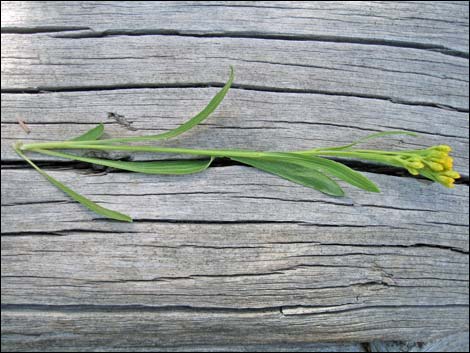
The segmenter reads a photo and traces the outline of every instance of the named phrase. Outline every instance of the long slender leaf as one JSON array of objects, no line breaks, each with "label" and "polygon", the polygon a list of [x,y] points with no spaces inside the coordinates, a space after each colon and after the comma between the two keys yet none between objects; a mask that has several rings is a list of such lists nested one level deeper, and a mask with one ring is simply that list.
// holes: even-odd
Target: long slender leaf
[{"label": "long slender leaf", "polygon": [[288,160],[280,158],[277,159],[272,157],[237,157],[232,159],[254,167],[267,172],[274,174],[291,181],[320,191],[326,194],[337,196],[344,196],[344,192],[340,186],[332,179],[318,170],[313,164],[301,159],[302,158]]},{"label": "long slender leaf", "polygon": [[380,192],[379,188],[370,180],[361,174],[341,163],[327,159],[315,156],[308,156],[291,153],[272,152],[267,154],[263,159],[269,161],[283,161],[296,164],[306,165],[310,168],[329,175],[334,176],[352,185],[367,191],[374,192]]},{"label": "long slender leaf", "polygon": [[89,142],[91,144],[103,144],[119,142],[128,142],[133,141],[137,142],[142,141],[149,141],[167,139],[175,137],[189,130],[200,123],[208,117],[220,104],[229,90],[234,79],[234,72],[233,67],[230,67],[230,74],[229,79],[222,89],[215,95],[205,108],[192,118],[176,128],[161,134],[134,137],[106,139]]},{"label": "long slender leaf", "polygon": [[71,141],[83,141],[98,140],[102,135],[104,131],[104,127],[102,123],[100,123],[95,127],[91,129],[85,133],[77,137],[70,140]]},{"label": "long slender leaf", "polygon": [[48,155],[90,163],[135,172],[149,174],[160,174],[179,175],[197,173],[203,171],[208,168],[214,158],[207,160],[192,160],[170,161],[138,162],[119,161],[103,159],[88,157],[84,157],[66,153],[46,150],[37,149],[36,152],[42,153]]},{"label": "long slender leaf", "polygon": [[370,134],[356,141],[346,145],[319,149],[320,150],[340,150],[347,149],[364,142],[368,140],[377,138],[385,136],[396,135],[402,135],[417,136],[417,134],[413,132],[397,130],[393,130],[395,131],[388,131]]},{"label": "long slender leaf", "polygon": [[334,176],[352,185],[364,190],[372,192],[380,192],[380,189],[369,179],[360,173],[341,163],[331,160],[324,158],[313,156],[306,156],[305,158],[311,160],[318,168],[321,171]]},{"label": "long slender leaf", "polygon": [[15,149],[16,153],[33,167],[37,171],[48,180],[52,184],[75,200],[96,213],[109,218],[121,221],[132,222],[132,218],[129,216],[103,207],[98,205],[89,199],[82,195],[77,193],[54,178],[45,172],[41,169],[20,151],[16,147]]},{"label": "long slender leaf", "polygon": [[143,137],[146,139],[165,139],[174,137],[183,133],[189,130],[200,123],[204,120],[217,108],[224,98],[234,80],[234,71],[231,65],[229,79],[222,89],[216,94],[204,109],[191,119],[178,127],[165,133],[160,134],[152,137]]}]

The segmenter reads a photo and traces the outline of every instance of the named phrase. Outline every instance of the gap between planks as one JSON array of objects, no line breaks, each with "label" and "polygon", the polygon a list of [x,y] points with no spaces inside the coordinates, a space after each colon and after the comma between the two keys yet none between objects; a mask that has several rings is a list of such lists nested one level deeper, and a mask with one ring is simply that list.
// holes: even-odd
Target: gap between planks
[{"label": "gap between planks", "polygon": [[417,49],[434,51],[454,57],[469,58],[469,53],[464,51],[452,49],[441,45],[418,42],[397,40],[392,40],[377,38],[365,38],[348,36],[293,34],[273,34],[254,31],[225,31],[205,33],[200,32],[179,30],[163,29],[108,30],[96,31],[89,27],[57,26],[45,26],[41,27],[2,27],[1,33],[10,34],[29,34],[52,33],[66,33],[51,36],[58,38],[78,39],[91,38],[102,38],[112,36],[173,36],[203,38],[233,38],[250,39],[271,40],[302,41],[323,42],[344,43],[370,45]]}]

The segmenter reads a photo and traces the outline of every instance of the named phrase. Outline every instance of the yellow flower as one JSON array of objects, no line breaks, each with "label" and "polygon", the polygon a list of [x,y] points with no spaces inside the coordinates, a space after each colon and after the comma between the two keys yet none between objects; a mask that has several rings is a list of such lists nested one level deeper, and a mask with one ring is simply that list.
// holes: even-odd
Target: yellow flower
[{"label": "yellow flower", "polygon": [[445,186],[450,188],[454,188],[455,187],[454,185],[455,179],[442,175],[438,175],[437,178],[438,181]]},{"label": "yellow flower", "polygon": [[406,168],[411,175],[420,175],[433,181],[438,182],[443,185],[450,188],[454,187],[455,180],[460,178],[460,174],[453,170],[453,159],[449,154],[452,150],[450,146],[446,145],[438,145],[427,148],[413,150],[391,151],[369,150],[347,150],[329,151],[328,155],[337,156],[355,157],[357,158],[387,164],[396,167]]},{"label": "yellow flower", "polygon": [[425,160],[424,163],[429,166],[430,169],[437,172],[442,171],[444,170],[444,166],[442,164],[430,161]]},{"label": "yellow flower", "polygon": [[439,145],[434,147],[437,151],[439,151],[443,152],[448,153],[452,151],[452,148],[450,146],[446,145]]},{"label": "yellow flower", "polygon": [[425,166],[422,162],[418,161],[415,161],[410,163],[407,165],[411,168],[416,169],[421,169],[425,167]]},{"label": "yellow flower", "polygon": [[438,145],[423,150],[407,151],[397,158],[412,175],[416,175],[420,174],[426,177],[438,182],[447,187],[452,188],[454,187],[455,178],[456,179],[460,178],[460,174],[452,169],[453,167],[453,158],[449,156],[449,152],[452,150],[450,146],[446,145]]},{"label": "yellow flower", "polygon": [[442,173],[442,175],[455,179],[457,179],[461,177],[459,173],[455,171],[451,170],[450,171],[446,171]]},{"label": "yellow flower", "polygon": [[446,170],[451,170],[453,167],[453,158],[448,156],[440,163],[444,166],[445,171]]}]

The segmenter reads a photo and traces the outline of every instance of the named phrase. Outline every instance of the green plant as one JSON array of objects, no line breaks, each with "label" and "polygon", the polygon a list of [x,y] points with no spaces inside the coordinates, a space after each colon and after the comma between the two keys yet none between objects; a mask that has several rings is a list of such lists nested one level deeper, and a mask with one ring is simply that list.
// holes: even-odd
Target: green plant
[{"label": "green plant", "polygon": [[[426,149],[399,151],[391,151],[354,149],[356,145],[369,139],[398,134],[416,135],[405,131],[392,131],[376,133],[348,145],[291,152],[278,152],[235,150],[174,148],[123,144],[129,142],[155,141],[175,137],[189,130],[207,118],[223,100],[233,81],[234,75],[232,67],[229,80],[200,113],[177,128],[161,134],[134,137],[103,139],[104,125],[100,124],[83,135],[67,141],[23,144],[19,142],[14,145],[15,152],[54,185],[74,199],[98,214],[113,219],[123,221],[133,221],[129,216],[100,206],[69,188],[43,171],[25,155],[26,150],[47,155],[101,165],[134,172],[152,174],[174,174],[178,175],[201,172],[207,168],[215,158],[225,157],[273,174],[333,196],[344,196],[344,191],[333,178],[336,178],[369,192],[379,192],[379,188],[370,180],[363,175],[343,164],[324,157],[343,157],[377,162],[392,166],[405,168],[413,175],[420,175],[449,187],[453,187],[454,180],[460,177],[458,173],[452,170],[452,159],[449,155],[450,147],[446,145],[434,146]],[[205,160],[160,161],[144,162],[130,162],[88,157],[57,151],[58,149],[75,150],[73,149],[89,150],[170,153],[204,156]]]}]

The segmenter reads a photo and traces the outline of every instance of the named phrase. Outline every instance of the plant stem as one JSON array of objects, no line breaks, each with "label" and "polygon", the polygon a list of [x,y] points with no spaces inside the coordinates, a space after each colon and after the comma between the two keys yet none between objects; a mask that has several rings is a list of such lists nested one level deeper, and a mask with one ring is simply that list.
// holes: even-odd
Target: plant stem
[{"label": "plant stem", "polygon": [[96,145],[80,144],[72,142],[58,142],[54,143],[44,143],[24,144],[19,148],[23,151],[35,151],[39,149],[88,149],[99,150],[122,151],[143,152],[166,153],[171,153],[210,156],[217,157],[260,157],[270,155],[270,153],[266,152],[239,150],[220,150],[212,149],[208,150],[183,148],[160,147],[144,146],[120,145]]},{"label": "plant stem", "polygon": [[316,149],[318,150],[302,151],[295,152],[293,153],[306,156],[310,155],[321,156],[342,157],[359,159],[366,160],[396,165],[397,153],[404,155],[409,154],[404,152],[390,152],[377,150],[346,150],[348,151],[340,150],[326,150]]},{"label": "plant stem", "polygon": [[[60,142],[53,142],[24,144],[19,148],[23,151],[31,151],[53,149],[85,149],[115,151],[148,152],[157,153],[171,153],[218,157],[263,157],[275,154],[276,152],[269,152],[242,150],[197,149],[147,146],[92,144],[87,141],[74,142],[72,141],[62,141]],[[309,155],[354,158],[379,162],[391,163],[397,152],[369,150],[341,150],[315,149],[313,150],[290,152],[295,154],[307,156]],[[407,152],[399,152],[403,155]]]}]

